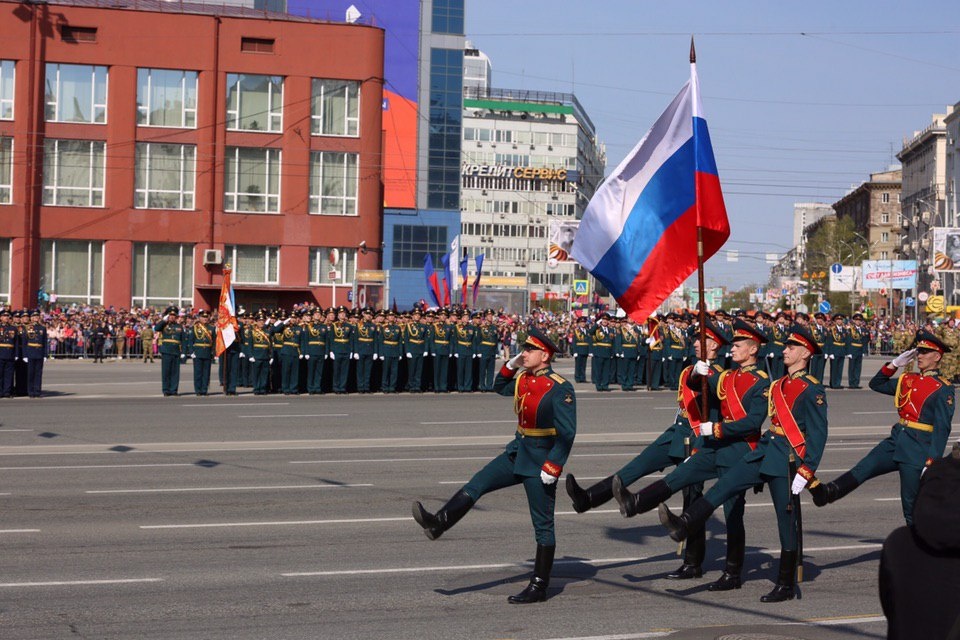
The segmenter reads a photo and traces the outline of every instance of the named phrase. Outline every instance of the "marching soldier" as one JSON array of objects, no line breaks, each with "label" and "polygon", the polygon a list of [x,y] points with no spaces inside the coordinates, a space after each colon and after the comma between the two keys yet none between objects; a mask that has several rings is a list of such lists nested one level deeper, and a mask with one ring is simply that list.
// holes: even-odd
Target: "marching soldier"
[{"label": "marching soldier", "polygon": [[[737,368],[724,370],[703,360],[682,372],[681,392],[688,397],[702,386],[704,376],[708,384],[710,404],[719,406],[719,416],[711,415],[711,421],[702,421],[695,427],[700,440],[687,458],[662,480],[653,483],[636,494],[626,492],[622,479],[614,478],[613,491],[625,518],[651,510],[679,490],[689,486],[696,488],[692,495],[685,495],[685,508],[701,495],[703,481],[716,477],[722,479],[744,456],[756,449],[761,427],[767,416],[769,382],[766,372],[757,367],[756,358],[765,337],[745,321],[735,324],[731,356]],[[746,492],[740,491],[727,498],[723,503],[727,533],[726,567],[720,578],[707,588],[711,591],[725,591],[740,588],[745,551],[745,530],[743,522]],[[724,339],[715,326],[708,324],[708,359],[718,351]],[[694,566],[680,567],[679,574],[687,573],[686,577],[701,577],[700,563]]]},{"label": "marching soldier", "polygon": [[362,318],[356,325],[356,349],[355,353],[357,389],[358,393],[365,394],[370,393],[373,360],[376,350],[376,327],[372,320],[373,315],[372,308],[364,307],[361,314]]},{"label": "marching soldier", "polygon": [[12,398],[14,394],[15,363],[20,356],[20,349],[19,332],[17,328],[11,321],[11,311],[5,307],[0,313],[0,398]]},{"label": "marching soldier", "polygon": [[848,388],[853,389],[861,389],[860,382],[864,355],[868,354],[869,340],[869,331],[866,327],[863,315],[856,313],[851,316],[852,325],[849,329],[849,350],[847,356],[849,360],[848,375]]},{"label": "marching soldier", "polygon": [[[922,474],[935,459],[942,457],[950,433],[954,411],[954,387],[939,375],[939,365],[943,356],[949,349],[933,334],[921,330],[917,332],[914,348],[902,353],[881,368],[870,382],[870,389],[894,397],[899,419],[888,436],[850,470],[832,482],[812,485],[811,490],[816,506],[822,506],[840,499],[871,478],[895,471],[899,472],[902,510],[907,525],[913,525],[913,507]],[[919,373],[905,372],[897,379],[892,379],[896,372],[916,357]]]},{"label": "marching soldier", "polygon": [[475,328],[469,321],[469,312],[463,310],[458,317],[455,329],[453,352],[457,369],[457,390],[461,393],[473,392],[473,357],[475,350]]},{"label": "marching soldier", "polygon": [[181,359],[185,359],[183,326],[179,323],[178,308],[170,305],[165,311],[162,319],[153,327],[159,336],[161,363],[162,390],[165,397],[178,395]]},{"label": "marching soldier", "polygon": [[195,394],[199,396],[208,396],[215,336],[215,328],[209,324],[210,313],[206,309],[199,312],[199,319],[185,331],[185,342],[184,349],[189,355],[193,363],[193,377]]},{"label": "marching soldier", "polygon": [[789,334],[789,319],[786,313],[782,311],[776,314],[774,321],[770,327],[770,338],[767,343],[767,350],[765,356],[767,360],[767,367],[770,379],[777,380],[783,376],[784,366],[783,355],[786,340]]},{"label": "marching soldier", "polygon": [[494,391],[493,385],[494,379],[495,362],[497,353],[498,333],[492,310],[487,310],[481,324],[477,329],[476,334],[477,346],[476,353],[479,361],[478,378],[478,391],[483,392],[490,392]]},{"label": "marching soldier", "polygon": [[[784,353],[786,375],[773,383],[770,389],[769,412],[772,426],[761,438],[756,449],[746,454],[698,500],[679,516],[673,515],[664,503],[659,506],[660,520],[675,541],[680,541],[702,528],[713,511],[728,499],[760,483],[768,483],[777,518],[781,549],[777,583],[773,590],[761,598],[761,602],[780,602],[795,598],[795,582],[799,556],[799,509],[794,508],[795,498],[814,477],[827,439],[827,407],[824,389],[817,379],[806,372],[810,356],[819,349],[810,332],[801,327],[795,327],[787,338]],[[796,472],[790,461],[792,453],[797,458]]]},{"label": "marching soldier", "polygon": [[30,398],[41,398],[43,367],[48,341],[47,330],[41,321],[41,315],[39,309],[34,309],[30,315],[29,323],[23,327],[22,340],[20,351],[21,356],[27,367],[27,393]]},{"label": "marching soldier", "polygon": [[845,318],[843,314],[838,313],[833,315],[832,319],[834,323],[828,330],[826,343],[825,354],[826,359],[830,361],[830,374],[829,385],[830,389],[841,389],[843,369],[849,350],[850,336],[844,324]]},{"label": "marching soldier", "polygon": [[587,327],[587,317],[582,315],[576,319],[576,325],[573,331],[572,354],[575,360],[574,365],[574,381],[578,383],[586,383],[586,367],[589,354],[591,350],[590,332]]},{"label": "marching soldier", "polygon": [[330,350],[328,342],[328,325],[323,322],[323,310],[317,307],[312,314],[312,322],[306,325],[304,331],[305,343],[303,353],[307,364],[306,369],[306,389],[309,395],[314,395],[322,393],[323,375],[324,364]]},{"label": "marching soldier", "polygon": [[382,360],[381,389],[383,393],[397,393],[399,373],[399,364],[403,354],[403,331],[396,321],[396,313],[391,310],[386,313],[386,322],[380,327],[377,337],[377,351],[379,359]]},{"label": "marching soldier", "polygon": [[328,355],[332,361],[332,386],[335,394],[346,394],[350,362],[355,351],[356,327],[347,321],[347,310],[345,306],[340,306],[337,311],[337,320],[333,324],[331,329],[332,333],[329,337],[330,351]]},{"label": "marching soldier", "polygon": [[272,352],[273,348],[272,341],[269,331],[269,318],[261,312],[257,317],[258,326],[254,326],[245,333],[244,355],[247,356],[250,367],[250,372],[254,395],[266,395],[269,391],[269,382],[270,366],[273,361]]},{"label": "marching soldier", "polygon": [[552,371],[549,362],[559,349],[537,327],[531,327],[522,352],[503,366],[496,379],[495,386],[498,394],[514,398],[514,408],[519,422],[515,436],[500,455],[485,466],[435,514],[430,514],[419,501],[413,504],[413,517],[431,540],[435,540],[457,523],[483,495],[505,487],[524,484],[537,544],[533,576],[528,586],[519,594],[508,598],[509,602],[517,604],[545,601],[556,547],[554,521],[556,484],[569,455],[576,435],[576,408],[574,388],[567,380]]}]

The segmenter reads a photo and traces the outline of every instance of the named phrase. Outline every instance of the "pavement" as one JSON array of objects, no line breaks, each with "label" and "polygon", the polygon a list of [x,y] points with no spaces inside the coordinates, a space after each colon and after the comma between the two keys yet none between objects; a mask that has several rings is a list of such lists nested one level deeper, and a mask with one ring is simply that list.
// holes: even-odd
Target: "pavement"
[{"label": "pavement", "polygon": [[[884,638],[886,628],[877,593],[878,554],[885,535],[903,524],[895,473],[871,481],[840,502],[818,510],[805,495],[805,576],[801,599],[775,605],[758,602],[774,582],[779,544],[768,494],[748,495],[745,581],[741,590],[716,594],[705,591],[723,567],[723,518],[710,520],[704,579],[680,582],[664,579],[680,562],[654,512],[625,521],[613,502],[585,514],[576,514],[561,490],[557,505],[558,551],[548,602],[514,607],[505,601],[529,580],[535,544],[522,489],[510,488],[489,495],[440,540],[429,542],[409,514],[414,499],[436,509],[513,437],[511,402],[494,394],[224,397],[216,387],[208,398],[189,395],[185,378],[179,398],[160,395],[159,363],[69,361],[45,366],[45,398],[0,400],[0,635],[6,640],[63,638],[474,639],[558,640],[840,638]],[[578,438],[566,469],[587,484],[622,467],[672,421],[676,400],[671,392],[600,393],[578,384]],[[865,389],[829,392],[830,439],[818,474],[830,480],[849,468],[888,432],[895,415],[891,399]],[[883,362],[873,357],[865,365],[865,383]],[[560,375],[572,375],[572,360],[557,365]]]}]

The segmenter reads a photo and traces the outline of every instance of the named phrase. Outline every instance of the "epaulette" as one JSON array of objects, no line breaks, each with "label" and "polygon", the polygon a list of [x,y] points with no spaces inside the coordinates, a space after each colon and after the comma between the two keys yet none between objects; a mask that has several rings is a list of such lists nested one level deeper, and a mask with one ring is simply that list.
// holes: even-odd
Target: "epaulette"
[{"label": "epaulette", "polygon": [[565,383],[567,382],[565,378],[556,373],[550,373],[550,378],[561,384]]},{"label": "epaulette", "polygon": [[813,375],[808,373],[804,378],[815,384],[821,384],[820,380],[819,380],[814,376]]},{"label": "epaulette", "polygon": [[766,380],[769,376],[767,372],[758,368],[754,370],[754,373],[760,377]]}]

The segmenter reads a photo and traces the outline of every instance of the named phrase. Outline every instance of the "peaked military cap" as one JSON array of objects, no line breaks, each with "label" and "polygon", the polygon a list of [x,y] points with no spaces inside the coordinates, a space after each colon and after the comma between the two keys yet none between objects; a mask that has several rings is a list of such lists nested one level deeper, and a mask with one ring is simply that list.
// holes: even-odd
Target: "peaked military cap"
[{"label": "peaked military cap", "polygon": [[765,344],[768,340],[763,334],[756,329],[755,325],[740,319],[737,319],[734,324],[732,341],[735,342],[739,340],[753,340],[761,344]]},{"label": "peaked military cap", "polygon": [[529,328],[528,336],[525,341],[523,347],[525,349],[535,349],[544,351],[551,356],[560,350],[558,348],[547,335],[535,326]]},{"label": "peaked military cap", "polygon": [[721,346],[728,344],[728,342],[714,322],[708,319],[704,324],[704,331],[706,335]]},{"label": "peaked military cap", "polygon": [[951,352],[951,349],[936,336],[933,334],[924,330],[917,331],[913,347],[921,351],[936,351],[942,354]]},{"label": "peaked military cap", "polygon": [[809,350],[811,354],[817,354],[821,353],[821,349],[813,337],[809,330],[804,327],[795,327],[791,330],[786,342],[788,344],[793,344],[805,347]]}]

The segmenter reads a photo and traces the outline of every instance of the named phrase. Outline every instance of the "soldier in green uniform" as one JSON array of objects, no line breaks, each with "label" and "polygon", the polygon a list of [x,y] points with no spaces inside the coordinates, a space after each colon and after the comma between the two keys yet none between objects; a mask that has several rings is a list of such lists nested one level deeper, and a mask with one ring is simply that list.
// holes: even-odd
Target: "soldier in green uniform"
[{"label": "soldier in green uniform", "polygon": [[373,321],[373,312],[371,308],[367,307],[362,309],[360,321],[356,325],[356,347],[355,351],[357,392],[363,394],[371,393],[371,380],[373,360],[376,350],[376,327]]},{"label": "soldier in green uniform", "polygon": [[473,357],[475,350],[475,328],[469,321],[469,312],[463,310],[457,318],[454,337],[453,354],[457,365],[457,390],[462,393],[471,392],[473,388]]},{"label": "soldier in green uniform", "polygon": [[790,331],[790,320],[786,312],[780,311],[774,317],[774,322],[769,325],[769,338],[765,355],[767,369],[771,380],[778,380],[783,376],[784,366],[784,355],[785,343]]},{"label": "soldier in green uniform", "polygon": [[635,324],[632,318],[627,316],[617,334],[613,350],[618,354],[618,377],[622,391],[633,391],[636,383],[639,337],[635,329]]},{"label": "soldier in green uniform", "polygon": [[610,391],[611,364],[615,334],[614,330],[609,326],[611,315],[604,311],[598,319],[597,324],[593,329],[591,335],[592,353],[595,369],[595,387],[597,391]]},{"label": "soldier in green uniform", "polygon": [[377,350],[378,358],[382,361],[381,390],[385,393],[396,393],[397,389],[399,373],[399,364],[403,354],[403,331],[397,323],[395,311],[386,312],[386,321],[380,326],[377,336]]},{"label": "soldier in green uniform", "polygon": [[313,311],[311,321],[304,328],[305,343],[303,353],[307,364],[306,369],[306,389],[308,394],[313,395],[322,393],[324,363],[328,356],[329,351],[328,334],[329,327],[323,320],[323,310],[318,307]]},{"label": "soldier in green uniform", "polygon": [[833,325],[828,329],[824,351],[826,359],[830,361],[830,372],[829,385],[830,389],[841,389],[844,363],[850,348],[850,337],[844,322],[846,318],[843,314],[837,313],[832,316]]},{"label": "soldier in green uniform", "polygon": [[578,383],[586,383],[586,369],[588,357],[591,349],[590,334],[587,324],[588,317],[584,316],[579,316],[576,321],[576,325],[573,331],[571,350],[574,360],[574,381]]},{"label": "soldier in green uniform", "polygon": [[[756,449],[746,454],[700,498],[679,516],[673,515],[664,503],[659,506],[660,519],[674,540],[679,541],[703,527],[714,510],[730,498],[760,483],[768,484],[777,519],[781,550],[777,583],[773,590],[761,598],[761,602],[779,602],[795,598],[795,577],[798,561],[797,510],[791,508],[794,495],[798,495],[815,476],[827,439],[827,406],[824,388],[806,369],[810,356],[819,349],[809,330],[797,327],[786,338],[784,361],[787,370],[785,376],[774,382],[770,388],[769,408],[771,427],[761,438]],[[796,457],[796,472],[792,478],[791,452]]]},{"label": "soldier in green uniform", "polygon": [[682,368],[687,347],[686,342],[686,336],[679,325],[679,316],[674,313],[669,313],[666,318],[667,324],[664,334],[664,360],[663,369],[664,381],[671,390],[678,391],[679,381],[679,375]]},{"label": "soldier in green uniform", "polygon": [[849,347],[847,355],[848,364],[848,389],[862,389],[860,382],[864,355],[868,355],[869,343],[869,331],[866,327],[864,318],[861,313],[856,313],[851,316],[851,325],[849,329]]},{"label": "soldier in green uniform", "polygon": [[266,395],[269,391],[269,369],[273,359],[273,349],[272,340],[269,332],[270,324],[270,318],[261,312],[257,318],[258,326],[252,326],[245,334],[246,339],[243,350],[250,366],[250,374],[254,395]]},{"label": "soldier in green uniform", "polygon": [[344,305],[337,309],[337,319],[332,325],[329,339],[330,351],[328,355],[332,361],[332,383],[334,394],[346,394],[350,362],[355,351],[356,327],[347,320],[348,311]]},{"label": "soldier in green uniform", "polygon": [[155,332],[159,335],[159,340],[161,360],[161,365],[162,388],[164,396],[178,396],[180,366],[181,360],[185,358],[184,345],[184,336],[183,327],[179,322],[178,309],[174,305],[166,309],[162,318],[154,327]]},{"label": "soldier in green uniform", "polygon": [[270,389],[271,393],[279,393],[282,389],[282,362],[280,355],[283,345],[283,331],[273,332],[274,327],[285,318],[285,313],[280,310],[276,310],[271,315],[269,325],[267,329],[272,341],[272,356],[269,362],[270,374]]},{"label": "soldier in green uniform", "polygon": [[452,346],[454,335],[454,328],[447,320],[446,310],[440,309],[437,314],[437,319],[432,325],[429,344],[429,352],[433,360],[433,384],[435,393],[447,393],[449,382],[449,367],[452,354]]},{"label": "soldier in green uniform", "polygon": [[407,377],[407,391],[411,393],[422,393],[422,379],[424,358],[428,353],[428,327],[421,322],[422,315],[419,307],[415,307],[412,312],[411,319],[404,328],[404,347],[406,351]]},{"label": "soldier in green uniform", "polygon": [[[945,447],[950,434],[955,407],[955,392],[953,386],[939,376],[939,363],[949,348],[934,335],[925,331],[918,331],[913,348],[899,355],[880,369],[870,382],[870,388],[880,393],[893,396],[899,417],[889,436],[882,441],[849,471],[838,477],[835,481],[810,487],[816,505],[822,506],[840,499],[868,480],[897,470],[900,478],[902,512],[908,526],[913,525],[913,507],[923,472],[937,459],[943,456]],[[897,370],[916,358],[920,373],[904,373],[898,379],[893,378]]]},{"label": "soldier in green uniform", "polygon": [[499,335],[492,310],[487,310],[476,332],[477,358],[479,363],[478,376],[478,391],[483,392],[494,392],[493,387],[498,338]]},{"label": "soldier in green uniform", "polygon": [[[827,338],[826,315],[821,312],[814,313],[814,324],[810,326],[811,333],[820,350],[824,352]],[[824,353],[813,354],[810,361],[809,370],[810,374],[822,381],[825,368],[825,358]]]},{"label": "soldier in green uniform", "polygon": [[209,323],[210,313],[206,310],[200,310],[198,319],[185,333],[185,349],[193,363],[193,372],[195,394],[202,397],[208,395],[215,336],[215,327]]},{"label": "soldier in green uniform", "polygon": [[554,520],[556,483],[569,456],[576,434],[576,405],[573,385],[551,370],[550,361],[558,349],[541,331],[532,326],[522,352],[502,367],[496,379],[495,388],[500,395],[512,397],[518,424],[515,436],[500,455],[485,466],[435,514],[430,514],[419,501],[413,504],[413,517],[431,540],[435,540],[457,523],[483,495],[507,487],[523,483],[535,532],[537,547],[533,577],[527,587],[519,594],[508,599],[511,603],[526,604],[545,600],[556,547]]},{"label": "soldier in green uniform", "polygon": [[302,355],[303,330],[300,326],[299,312],[293,311],[288,318],[282,321],[277,321],[270,330],[275,339],[277,335],[281,336],[279,355],[281,366],[281,388],[283,395],[297,395],[299,391],[299,366]]}]

